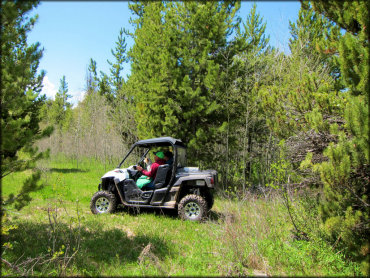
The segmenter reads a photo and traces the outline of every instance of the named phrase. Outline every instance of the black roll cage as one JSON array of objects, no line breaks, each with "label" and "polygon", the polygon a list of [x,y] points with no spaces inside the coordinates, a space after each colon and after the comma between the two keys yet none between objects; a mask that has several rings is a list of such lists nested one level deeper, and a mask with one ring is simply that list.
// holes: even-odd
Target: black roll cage
[{"label": "black roll cage", "polygon": [[145,158],[149,151],[151,147],[156,146],[172,146],[173,150],[173,164],[172,171],[173,169],[173,174],[176,172],[178,156],[177,153],[177,148],[186,148],[185,144],[180,140],[179,139],[175,139],[171,137],[162,137],[158,138],[154,138],[145,140],[141,140],[137,142],[132,145],[129,151],[120,163],[117,168],[121,168],[122,165],[127,158],[136,147],[144,147],[148,148],[148,149],[140,159],[139,163]]}]

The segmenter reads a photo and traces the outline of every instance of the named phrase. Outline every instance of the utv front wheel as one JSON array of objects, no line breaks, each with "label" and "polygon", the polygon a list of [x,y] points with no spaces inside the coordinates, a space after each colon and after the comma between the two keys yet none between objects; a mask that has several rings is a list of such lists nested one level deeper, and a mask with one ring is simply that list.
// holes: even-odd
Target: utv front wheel
[{"label": "utv front wheel", "polygon": [[110,193],[107,191],[97,191],[93,196],[90,203],[90,208],[93,214],[109,213],[113,213],[116,210],[117,206],[117,201],[115,195]]},{"label": "utv front wheel", "polygon": [[185,220],[196,221],[203,221],[206,216],[208,210],[207,207],[207,203],[203,197],[197,195],[191,194],[193,195],[187,195],[182,199],[181,200],[178,206],[178,213],[181,219]]}]

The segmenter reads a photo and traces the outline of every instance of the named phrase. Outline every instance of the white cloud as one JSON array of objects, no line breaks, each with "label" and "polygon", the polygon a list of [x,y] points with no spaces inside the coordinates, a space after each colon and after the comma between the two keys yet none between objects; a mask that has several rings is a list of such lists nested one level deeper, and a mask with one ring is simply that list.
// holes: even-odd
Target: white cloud
[{"label": "white cloud", "polygon": [[43,88],[41,92],[41,94],[45,94],[48,98],[54,99],[55,96],[57,92],[56,86],[51,82],[47,76],[45,76],[43,80]]},{"label": "white cloud", "polygon": [[[49,80],[48,76],[45,76],[43,80],[43,88],[41,92],[41,94],[44,94],[48,97],[46,98],[53,99],[54,101],[57,91],[58,91],[55,85]],[[77,91],[75,91],[73,92],[69,91],[68,94],[72,96],[71,97],[69,100],[70,103],[72,103],[73,107],[76,107],[78,103],[84,99],[86,92],[81,90]]]},{"label": "white cloud", "polygon": [[77,103],[81,101],[84,99],[86,92],[84,91],[79,91],[70,93],[68,93],[72,96],[70,100],[69,100],[71,104],[72,102],[73,107],[75,107],[79,104]]}]

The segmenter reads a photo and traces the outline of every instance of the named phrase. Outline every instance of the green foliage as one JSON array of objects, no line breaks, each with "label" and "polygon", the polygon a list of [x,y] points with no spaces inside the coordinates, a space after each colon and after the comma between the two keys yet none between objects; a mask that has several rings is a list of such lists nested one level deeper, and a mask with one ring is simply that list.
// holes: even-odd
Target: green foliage
[{"label": "green foliage", "polygon": [[112,89],[110,83],[108,75],[101,71],[98,85],[98,93],[101,95],[106,97],[109,101],[113,101]]},{"label": "green foliage", "polygon": [[90,57],[90,62],[87,70],[86,79],[86,90],[87,94],[90,94],[94,92],[97,88],[99,80],[97,74],[97,66],[96,61],[91,58]]},{"label": "green foliage", "polygon": [[165,135],[181,138],[188,144],[191,155],[189,157],[195,161],[208,158],[207,143],[215,138],[224,121],[222,110],[223,106],[220,102],[222,80],[219,79],[224,62],[221,58],[220,50],[227,46],[227,38],[231,31],[233,18],[238,8],[238,4],[227,2],[223,3],[213,2],[178,2],[174,3],[152,2],[141,6],[142,12],[142,18],[134,22],[136,28],[134,36],[135,44],[129,54],[132,61],[132,74],[129,80],[129,89],[133,96],[136,103],[137,111],[136,119],[140,139]]},{"label": "green foliage", "polygon": [[343,2],[327,1],[314,1],[313,5],[314,9],[339,25],[345,32],[344,36],[337,42],[337,46],[339,57],[339,63],[344,82],[351,96],[345,108],[344,115],[345,122],[344,130],[339,130],[337,126],[333,126],[332,130],[338,135],[338,142],[330,144],[324,153],[329,160],[313,167],[321,174],[325,192],[321,208],[322,219],[328,236],[332,240],[341,240],[350,255],[364,261],[363,273],[368,274],[368,265],[369,253],[367,237],[369,230],[369,206],[368,202],[369,188],[369,138],[368,121],[369,117],[368,96],[368,85],[369,65],[368,61],[369,41],[368,19],[369,3],[362,1]]},{"label": "green foliage", "polygon": [[261,101],[267,115],[267,124],[273,130],[275,134],[283,138],[287,138],[293,135],[299,131],[307,131],[313,129],[317,132],[321,131],[329,131],[330,122],[334,121],[343,114],[346,94],[337,92],[334,87],[334,82],[324,69],[318,63],[314,68],[306,66],[306,58],[293,55],[290,58],[282,62],[284,68],[285,74],[283,74],[282,79],[278,84],[270,86],[266,86],[260,90]]},{"label": "green foliage", "polygon": [[309,1],[301,1],[302,5],[298,15],[298,18],[296,22],[290,22],[290,32],[292,37],[289,41],[289,46],[292,52],[297,51],[299,48],[302,56],[312,58],[307,61],[322,63],[321,64],[325,67],[336,82],[335,89],[338,90],[344,88],[340,78],[341,74],[338,63],[338,59],[337,55],[332,55],[338,53],[337,46],[336,47],[337,41],[341,38],[340,27],[336,25],[321,14],[315,12]]},{"label": "green foliage", "polygon": [[124,64],[129,61],[126,51],[127,44],[124,35],[128,32],[122,28],[119,33],[115,48],[111,50],[111,52],[115,60],[112,62],[108,60],[109,65],[111,66],[109,80],[110,90],[110,94],[105,94],[110,104],[111,108],[109,115],[109,117],[112,121],[116,130],[118,130],[125,145],[130,146],[137,140],[137,125],[135,119],[135,104],[133,100],[132,92],[130,92],[124,78],[121,76],[121,72],[124,68]]},{"label": "green foliage", "polygon": [[[293,38],[290,42],[291,53],[289,57],[280,56],[282,63],[274,85],[264,87],[259,93],[267,115],[267,124],[278,137],[288,139],[301,134],[317,134],[311,144],[311,149],[301,150],[308,155],[301,165],[301,169],[311,168],[320,175],[324,189],[320,205],[320,213],[323,223],[324,236],[333,243],[337,241],[336,248],[345,248],[347,255],[365,259],[368,255],[366,235],[369,227],[368,214],[369,159],[368,120],[368,99],[357,95],[366,96],[368,80],[368,42],[366,21],[368,17],[364,2],[314,1],[312,10],[309,3],[303,2],[297,23],[291,23],[291,30]],[[344,36],[340,34],[338,27],[345,28]],[[317,163],[311,163],[315,156]],[[316,159],[320,152],[322,158]]]},{"label": "green foliage", "polygon": [[260,54],[265,51],[268,46],[269,38],[265,34],[266,26],[266,22],[263,22],[263,19],[257,11],[257,5],[254,3],[246,19],[246,21],[243,25],[243,32],[238,32],[239,38],[242,38],[244,43],[246,44],[246,48],[250,50],[247,52],[254,52],[254,54]]},{"label": "green foliage", "polygon": [[296,182],[299,178],[293,169],[292,165],[286,158],[286,153],[285,155],[286,150],[285,141],[283,140],[279,142],[279,154],[278,158],[276,162],[271,163],[270,169],[270,173],[269,182],[265,185],[277,189],[281,189],[285,188],[287,184]]},{"label": "green foliage", "polygon": [[114,58],[115,58],[115,62],[110,62],[108,59],[108,64],[112,67],[110,68],[111,78],[111,84],[113,87],[116,95],[119,90],[121,90],[122,87],[124,83],[124,79],[121,75],[121,71],[123,70],[123,65],[126,61],[127,63],[126,50],[127,44],[126,44],[124,35],[124,31],[121,27],[115,49],[113,50],[112,48],[111,52]]},{"label": "green foliage", "polygon": [[68,93],[68,85],[64,75],[60,80],[60,86],[58,91],[55,96],[55,100],[51,102],[49,109],[47,109],[47,117],[50,123],[56,126],[58,129],[60,131],[68,129],[68,126],[71,120],[71,103],[68,102],[68,100],[71,96]]},{"label": "green foliage", "polygon": [[281,54],[277,57],[276,72],[275,83],[271,86],[266,86],[259,91],[264,109],[267,113],[267,125],[281,138],[287,138],[301,131],[306,132],[312,129],[316,132],[328,132],[330,124],[343,116],[346,94],[338,92],[342,87],[337,57],[331,52],[324,52],[321,48],[325,41],[325,46],[330,47],[341,37],[339,28],[323,16],[314,12],[309,2],[303,1],[296,23],[290,22],[291,37],[289,45],[292,54],[288,56]]},{"label": "green foliage", "polygon": [[347,105],[345,116],[346,124],[345,126],[352,136],[349,139],[343,130],[338,135],[339,139],[337,144],[330,144],[323,154],[328,157],[328,161],[314,166],[314,169],[319,172],[324,183],[324,200],[322,201],[321,212],[322,217],[327,234],[331,240],[341,239],[351,255],[357,257],[366,256],[368,251],[360,251],[365,249],[368,231],[369,199],[369,182],[368,178],[369,168],[369,154],[368,149],[369,145],[368,132],[369,134],[368,123],[368,107],[363,98],[357,97],[353,97]]},{"label": "green foliage", "polygon": [[[40,110],[45,100],[45,96],[40,96],[41,84],[44,76],[44,72],[37,74],[38,67],[42,54],[39,43],[28,45],[27,40],[27,34],[35,24],[37,17],[28,18],[27,13],[38,4],[38,1],[2,1],[1,6],[1,126],[1,179],[5,176],[13,172],[32,168],[34,162],[39,159],[46,156],[48,153],[38,153],[36,148],[32,147],[35,141],[48,135],[53,131],[51,127],[41,130],[39,126],[40,118]],[[29,192],[37,189],[36,183],[39,177],[36,172],[33,177],[24,183],[23,191],[19,196],[16,207],[19,209],[29,201]],[[11,198],[5,201],[1,195],[1,200],[4,205],[12,203],[18,198]]]},{"label": "green foliage", "polygon": [[90,61],[87,71],[86,78],[86,89],[87,95],[96,94],[100,94],[98,95],[104,96],[110,101],[112,102],[114,98],[114,94],[113,94],[111,85],[111,81],[108,75],[102,71],[100,71],[100,78],[98,75],[97,70],[98,70],[96,61],[91,58]]},{"label": "green foliage", "polygon": [[346,31],[344,36],[338,41],[337,46],[339,58],[340,69],[347,87],[350,89],[351,93],[356,95],[360,94],[365,95],[369,90],[369,66],[368,62],[369,58],[368,46],[369,42],[369,30],[368,26],[369,22],[369,4],[365,1],[346,1],[337,3],[336,1],[315,1],[312,3],[314,8],[317,12],[322,14],[334,22]]},{"label": "green foliage", "polygon": [[[257,11],[257,6],[254,4],[245,22],[242,22],[242,28],[237,28],[237,38],[232,43],[237,47],[229,47],[223,55],[233,60],[222,73],[225,80],[225,90],[227,93],[222,96],[222,103],[226,103],[225,112],[227,115],[228,124],[226,129],[220,132],[222,142],[226,142],[229,147],[227,151],[226,160],[231,159],[237,165],[238,171],[237,173],[228,172],[227,175],[237,177],[242,184],[242,188],[245,189],[248,182],[252,184],[256,184],[261,183],[267,173],[263,169],[265,165],[261,161],[261,154],[258,149],[258,145],[265,143],[268,139],[268,131],[258,93],[260,87],[271,82],[270,75],[270,71],[273,61],[274,51],[268,45],[269,39],[265,34],[266,24]],[[225,54],[235,51],[237,55],[228,57]],[[228,179],[224,182],[228,183]]]}]

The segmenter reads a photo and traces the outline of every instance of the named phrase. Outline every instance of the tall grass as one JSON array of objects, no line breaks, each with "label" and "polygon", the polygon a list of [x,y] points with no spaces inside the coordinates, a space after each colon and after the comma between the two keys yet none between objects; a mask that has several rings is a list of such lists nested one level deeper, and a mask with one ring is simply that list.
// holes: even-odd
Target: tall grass
[{"label": "tall grass", "polygon": [[[203,223],[196,223],[180,220],[175,211],[120,209],[117,213],[109,215],[94,215],[90,212],[89,205],[90,198],[97,190],[97,186],[103,174],[118,164],[106,165],[94,160],[79,160],[78,165],[73,161],[60,157],[41,162],[38,166],[43,172],[42,176],[46,186],[41,190],[32,194],[33,199],[29,205],[20,211],[11,210],[8,214],[8,220],[18,226],[2,239],[10,244],[2,247],[2,257],[12,265],[2,264],[2,275],[71,276],[226,276],[249,275],[303,275],[316,276],[329,275],[334,276],[359,274],[358,265],[349,262],[323,243],[315,241],[298,241],[291,234],[292,226],[281,199],[277,196],[259,197],[248,195],[240,201],[217,198],[208,220]],[[21,181],[30,174],[25,172],[10,175],[3,180],[2,193],[7,195],[20,189]]]},{"label": "tall grass", "polygon": [[287,276],[297,275],[318,276],[350,276],[359,274],[359,266],[346,260],[340,253],[336,253],[322,241],[314,238],[307,240],[297,240],[288,213],[280,197],[274,194],[267,197],[258,198],[252,195],[247,196],[241,201],[236,202],[230,201],[224,201],[218,205],[220,209],[228,213],[221,224],[222,228],[216,229],[217,238],[225,249],[225,255],[230,263],[224,267],[229,275],[245,275],[261,273],[266,273],[270,275]]}]

